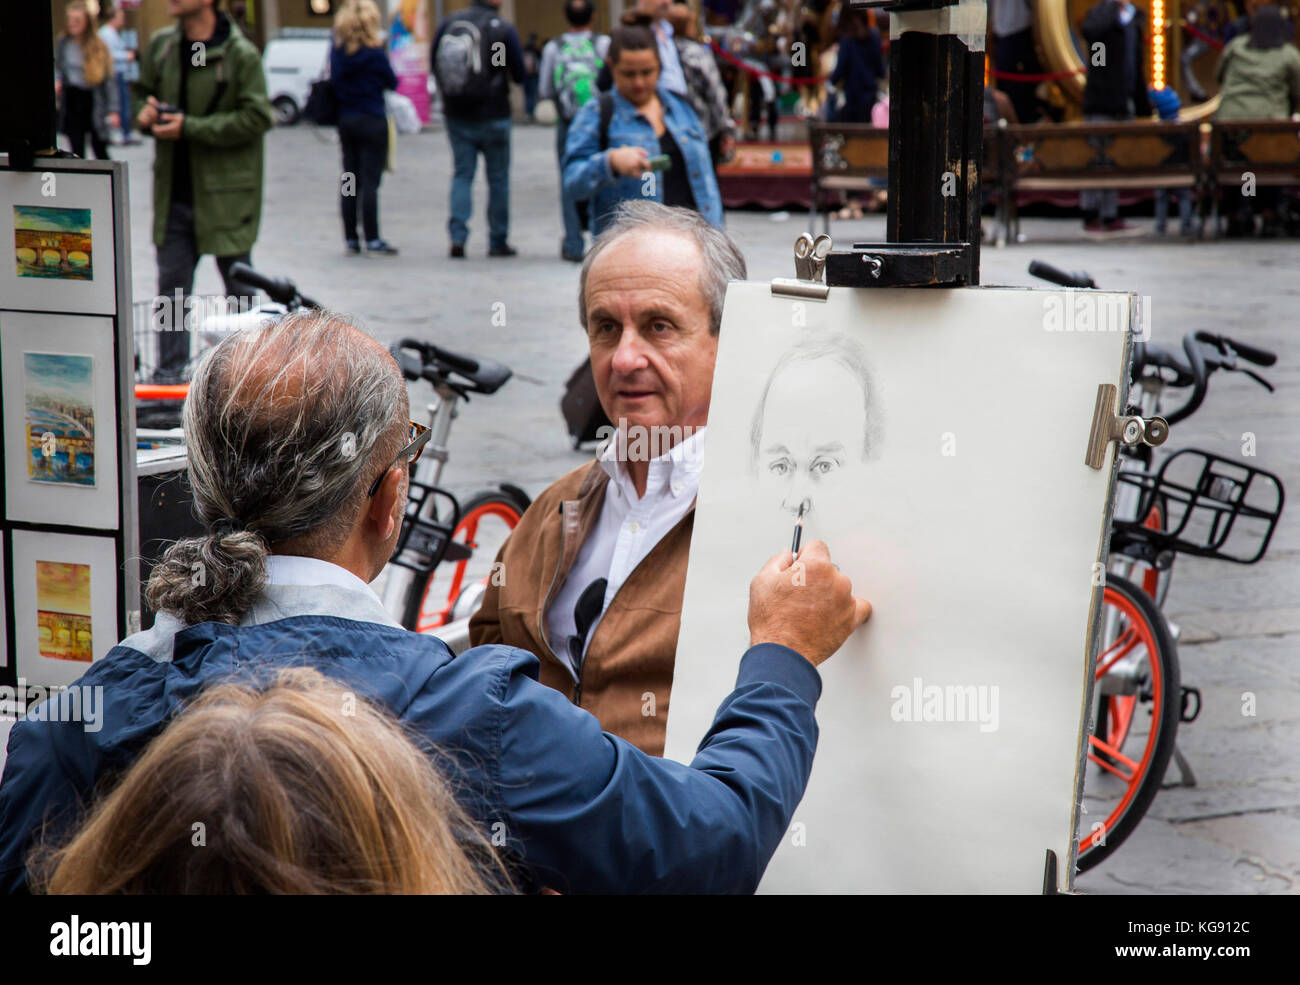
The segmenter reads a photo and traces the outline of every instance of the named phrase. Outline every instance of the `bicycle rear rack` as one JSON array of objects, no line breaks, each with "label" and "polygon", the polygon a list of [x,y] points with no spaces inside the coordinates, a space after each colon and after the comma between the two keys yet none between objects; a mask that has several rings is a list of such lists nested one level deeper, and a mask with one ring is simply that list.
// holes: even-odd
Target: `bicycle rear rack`
[{"label": "bicycle rear rack", "polygon": [[1137,517],[1146,518],[1154,506],[1159,508],[1163,523],[1160,529],[1145,527],[1141,520],[1114,521],[1111,545],[1113,551],[1167,568],[1169,551],[1251,565],[1264,556],[1284,506],[1284,491],[1280,479],[1272,473],[1198,449],[1183,449],[1167,458],[1156,473],[1118,472],[1118,481],[1137,486],[1141,492]]},{"label": "bicycle rear rack", "polygon": [[[459,503],[452,494],[443,489],[412,479],[409,485],[407,508],[402,529],[390,563],[413,570],[422,577],[428,575],[452,553],[452,536],[460,517]],[[426,506],[431,497],[444,500],[450,505],[450,514],[443,514],[443,519],[432,519],[426,516]],[[454,557],[450,560],[460,560],[464,558]],[[443,522],[448,515],[451,520]]]}]

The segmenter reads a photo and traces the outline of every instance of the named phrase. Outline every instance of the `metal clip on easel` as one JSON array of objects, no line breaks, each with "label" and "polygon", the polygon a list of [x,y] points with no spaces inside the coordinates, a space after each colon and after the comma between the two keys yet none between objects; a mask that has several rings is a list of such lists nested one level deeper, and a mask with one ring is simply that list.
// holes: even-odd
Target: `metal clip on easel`
[{"label": "metal clip on easel", "polygon": [[824,234],[814,237],[809,233],[803,233],[795,240],[794,253],[796,279],[778,278],[771,280],[771,290],[773,295],[825,301],[829,294],[829,287],[825,282],[826,259],[833,247],[831,238]]}]

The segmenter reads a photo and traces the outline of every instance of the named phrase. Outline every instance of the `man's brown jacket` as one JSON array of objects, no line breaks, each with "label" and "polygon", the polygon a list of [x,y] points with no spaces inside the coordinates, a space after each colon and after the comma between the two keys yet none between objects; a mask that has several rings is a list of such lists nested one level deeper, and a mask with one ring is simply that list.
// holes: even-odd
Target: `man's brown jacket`
[{"label": "man's brown jacket", "polygon": [[604,501],[609,476],[595,460],[562,477],[535,500],[499,552],[495,577],[491,578],[481,607],[470,623],[471,644],[502,643],[531,651],[541,660],[541,680],[596,716],[605,730],[623,737],[649,754],[662,756],[695,506],[651,550],[622,585],[592,632],[578,679],[548,645],[544,616],[576,561],[581,546],[594,527]]}]

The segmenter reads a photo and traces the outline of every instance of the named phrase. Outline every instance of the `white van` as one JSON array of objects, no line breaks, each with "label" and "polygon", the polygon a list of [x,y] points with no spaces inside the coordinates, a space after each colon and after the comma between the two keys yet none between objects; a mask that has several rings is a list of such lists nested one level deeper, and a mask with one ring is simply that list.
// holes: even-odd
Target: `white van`
[{"label": "white van", "polygon": [[283,37],[268,42],[263,55],[263,65],[268,95],[275,110],[277,123],[291,125],[297,122],[308,98],[312,82],[327,73],[331,44],[329,29],[301,29],[321,32],[309,36],[291,35],[287,28]]}]

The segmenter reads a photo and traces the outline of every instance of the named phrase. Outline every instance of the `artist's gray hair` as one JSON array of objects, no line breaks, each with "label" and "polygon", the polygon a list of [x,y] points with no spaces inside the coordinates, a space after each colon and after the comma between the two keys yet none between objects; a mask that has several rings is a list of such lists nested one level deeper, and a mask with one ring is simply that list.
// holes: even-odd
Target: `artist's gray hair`
[{"label": "artist's gray hair", "polygon": [[208,621],[238,624],[264,586],[270,547],[288,545],[291,553],[327,557],[344,545],[376,475],[408,439],[406,385],[392,358],[339,314],[314,311],[293,313],[260,328],[235,333],[209,352],[195,370],[183,413],[195,514],[208,532],[173,544],[154,569],[145,591],[151,608],[176,614],[188,625]]},{"label": "artist's gray hair", "polygon": [[584,260],[581,270],[578,302],[581,326],[587,328],[586,288],[589,272],[596,258],[615,241],[630,233],[652,229],[684,233],[692,238],[700,250],[702,264],[699,277],[699,288],[709,306],[711,334],[719,334],[727,284],[733,280],[744,280],[747,274],[746,262],[740,248],[726,232],[711,225],[698,212],[686,208],[665,206],[653,201],[634,199],[620,203],[613,215],[612,221],[595,240]]},{"label": "artist's gray hair", "polygon": [[[751,424],[751,467],[757,473],[761,452],[762,433],[767,398],[774,381],[783,370],[793,365],[827,359],[836,362],[849,371],[860,385],[863,393],[864,442],[861,455],[863,461],[877,457],[883,433],[883,410],[875,375],[867,358],[860,345],[850,337],[839,333],[809,337],[791,347],[780,357],[768,378],[756,407]],[[810,396],[810,403],[816,397]]]}]

